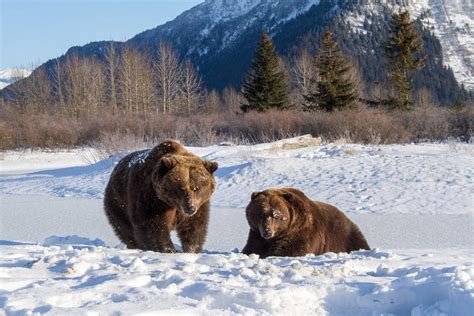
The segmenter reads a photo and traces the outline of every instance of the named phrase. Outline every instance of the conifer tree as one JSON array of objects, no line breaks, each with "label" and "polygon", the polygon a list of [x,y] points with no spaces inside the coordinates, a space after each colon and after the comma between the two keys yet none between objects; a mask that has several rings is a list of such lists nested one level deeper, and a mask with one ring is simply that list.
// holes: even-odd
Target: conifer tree
[{"label": "conifer tree", "polygon": [[289,99],[288,84],[286,76],[280,66],[280,62],[277,54],[270,37],[266,31],[263,31],[260,42],[258,45],[255,58],[252,62],[252,67],[247,74],[242,87],[242,94],[245,100],[240,108],[245,112],[253,110],[262,112],[272,108],[283,110],[289,108]]},{"label": "conifer tree", "polygon": [[319,108],[327,111],[331,111],[338,109],[351,107],[357,99],[357,93],[355,89],[355,82],[351,77],[352,68],[350,64],[343,54],[338,44],[333,38],[332,32],[326,32],[322,41],[322,46],[318,55],[316,55],[315,60],[318,78],[314,81],[316,85],[315,92],[305,97],[310,105],[309,110],[316,110]]},{"label": "conifer tree", "polygon": [[388,73],[388,77],[392,80],[393,86],[398,93],[398,98],[394,100],[393,105],[408,110],[413,104],[411,97],[411,77],[413,72],[419,69],[423,66],[426,57],[419,53],[422,49],[421,36],[415,32],[415,22],[410,20],[410,16],[407,10],[393,15],[390,25],[390,35],[387,43],[384,49],[386,58],[388,59],[391,69]]}]

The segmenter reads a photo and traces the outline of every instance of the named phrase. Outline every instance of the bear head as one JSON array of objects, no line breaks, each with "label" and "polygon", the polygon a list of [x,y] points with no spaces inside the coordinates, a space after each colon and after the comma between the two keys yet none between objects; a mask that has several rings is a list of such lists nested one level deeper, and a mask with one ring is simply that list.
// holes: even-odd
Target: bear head
[{"label": "bear head", "polygon": [[209,201],[215,188],[215,180],[213,174],[218,169],[218,163],[207,161],[193,155],[165,154],[159,161],[153,171],[152,179],[154,188],[157,195],[163,202],[189,216],[194,215],[203,204]]},{"label": "bear head", "polygon": [[288,191],[280,189],[270,189],[260,192],[256,192],[252,193],[251,200],[246,209],[246,216],[251,229],[260,234],[261,237],[268,240],[274,238],[276,238],[285,234],[289,231],[292,218],[295,198],[294,194]]}]

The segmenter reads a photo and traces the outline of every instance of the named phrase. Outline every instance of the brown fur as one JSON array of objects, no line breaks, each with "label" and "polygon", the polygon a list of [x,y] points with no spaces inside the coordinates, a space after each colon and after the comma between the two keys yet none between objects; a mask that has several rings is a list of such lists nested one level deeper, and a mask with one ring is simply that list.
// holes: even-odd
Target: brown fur
[{"label": "brown fur", "polygon": [[205,161],[189,152],[176,141],[166,141],[149,151],[134,152],[121,159],[112,173],[105,191],[104,204],[105,212],[118,238],[130,248],[136,248],[161,252],[176,252],[170,237],[170,231],[176,229],[181,242],[184,252],[201,252],[206,237],[209,218],[210,205],[209,201],[215,188],[215,182],[213,173],[217,168],[217,163]]},{"label": "brown fur", "polygon": [[356,225],[339,210],[331,205],[311,200],[298,190],[289,188],[283,189],[270,189],[252,194],[252,198],[246,209],[246,216],[250,226],[250,230],[247,243],[242,252],[246,254],[257,254],[262,258],[270,256],[302,256],[308,254],[319,255],[328,252],[349,252],[361,249],[370,249],[365,238]]}]

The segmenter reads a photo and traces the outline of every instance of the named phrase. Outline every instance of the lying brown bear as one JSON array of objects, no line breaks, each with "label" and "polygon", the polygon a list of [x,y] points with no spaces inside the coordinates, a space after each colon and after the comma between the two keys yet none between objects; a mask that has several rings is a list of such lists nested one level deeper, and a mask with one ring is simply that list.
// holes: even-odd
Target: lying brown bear
[{"label": "lying brown bear", "polygon": [[352,222],[339,210],[333,206],[324,203],[311,200],[298,190],[290,188],[270,189],[260,192],[254,192],[250,202],[246,209],[246,215],[250,228],[247,244],[243,249],[243,254],[257,254],[262,258],[270,256],[302,256],[306,254],[313,254],[318,255],[328,252],[348,252],[361,249],[370,249],[366,240],[356,225]]},{"label": "lying brown bear", "polygon": [[104,204],[105,212],[118,238],[130,248],[136,248],[161,252],[176,252],[170,237],[170,231],[176,228],[184,252],[201,252],[207,234],[210,206],[210,199],[215,187],[215,181],[213,173],[218,167],[217,163],[203,160],[189,152],[177,142],[169,140],[150,150],[131,153],[119,161],[112,173],[105,191]]}]

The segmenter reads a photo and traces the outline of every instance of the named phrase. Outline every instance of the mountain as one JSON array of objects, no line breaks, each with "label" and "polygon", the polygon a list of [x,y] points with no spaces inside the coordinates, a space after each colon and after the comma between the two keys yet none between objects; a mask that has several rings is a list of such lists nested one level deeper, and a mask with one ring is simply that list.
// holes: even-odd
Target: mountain
[{"label": "mountain", "polygon": [[0,90],[13,83],[21,79],[25,78],[29,76],[31,72],[25,69],[7,69],[5,70],[0,70]]},{"label": "mountain", "polygon": [[[182,59],[189,58],[195,64],[207,87],[221,90],[227,86],[239,87],[253,57],[255,48],[263,28],[268,30],[280,54],[291,57],[304,45],[314,51],[318,50],[320,37],[325,30],[330,29],[335,35],[346,54],[350,55],[359,68],[369,88],[378,82],[384,82],[387,68],[381,49],[387,38],[389,21],[392,14],[403,8],[408,9],[417,20],[418,27],[423,36],[425,51],[429,57],[427,65],[414,79],[415,90],[428,89],[444,104],[450,104],[461,95],[465,94],[457,82],[461,83],[468,89],[474,89],[473,69],[474,39],[470,29],[474,15],[471,0],[255,0],[208,0],[181,14],[172,21],[141,33],[123,43],[115,43],[119,53],[125,43],[140,49],[155,53],[160,42],[168,42],[178,51]],[[102,58],[109,41],[91,43],[81,47],[73,47],[58,60],[62,61],[73,54]],[[53,67],[52,60],[41,66],[51,74]]]},{"label": "mountain", "polygon": [[408,0],[404,1],[359,1],[360,6],[355,10],[348,10],[345,15],[349,20],[355,32],[368,32],[363,24],[371,23],[372,17],[380,16],[380,13],[387,9],[394,12],[404,8],[408,9],[412,17],[419,19],[425,30],[429,30],[440,42],[442,49],[444,65],[452,69],[455,76],[459,83],[463,84],[468,90],[474,90],[474,7],[472,0]]}]

